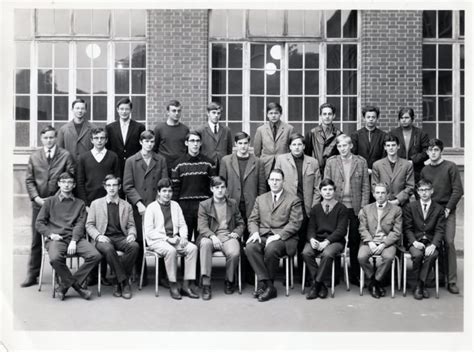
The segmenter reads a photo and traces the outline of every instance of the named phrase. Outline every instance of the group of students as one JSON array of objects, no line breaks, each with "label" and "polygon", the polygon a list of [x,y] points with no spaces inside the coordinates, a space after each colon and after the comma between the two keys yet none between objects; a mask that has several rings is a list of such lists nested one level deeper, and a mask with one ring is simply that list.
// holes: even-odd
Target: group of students
[{"label": "group of students", "polygon": [[[241,256],[244,273],[248,281],[257,276],[258,288],[253,294],[261,303],[278,296],[273,282],[282,256],[300,255],[310,271],[308,300],[328,295],[325,279],[334,259],[344,248],[347,237],[350,254],[350,282],[360,285],[360,267],[370,280],[368,290],[376,299],[385,295],[384,278],[396,253],[397,245],[404,245],[412,256],[417,282],[414,292],[415,299],[428,298],[427,283],[429,272],[442,247],[446,246],[447,265],[448,291],[455,294],[459,292],[456,283],[456,254],[454,245],[456,206],[463,194],[461,179],[455,164],[442,158],[443,144],[439,139],[430,139],[425,132],[414,126],[414,111],[410,107],[399,110],[400,127],[386,133],[378,128],[379,109],[369,105],[362,110],[363,127],[348,137],[333,124],[336,108],[327,102],[319,108],[320,124],[302,136],[281,119],[282,109],[278,103],[268,103],[266,110],[268,121],[257,129],[253,142],[254,154],[250,153],[250,136],[244,132],[236,133],[233,141],[230,129],[219,122],[223,106],[213,102],[207,106],[207,123],[194,130],[180,122],[182,105],[174,99],[167,104],[167,121],[159,122],[153,132],[131,118],[132,103],[127,97],[117,103],[118,120],[99,129],[83,118],[88,106],[79,98],[72,103],[73,119],[57,131],[51,125],[40,131],[43,147],[33,153],[28,164],[26,183],[33,209],[32,223],[33,237],[27,276],[21,287],[36,285],[41,262],[42,236],[52,265],[59,277],[58,296],[63,300],[70,286],[88,300],[92,294],[83,283],[97,284],[97,263],[103,261],[102,284],[110,284],[106,277],[107,263],[112,269],[113,296],[132,298],[130,279],[134,267],[141,273],[143,284],[148,284],[144,243],[163,258],[167,276],[162,271],[160,284],[169,287],[172,299],[199,298],[195,283],[202,287],[201,297],[205,300],[211,299],[212,252],[221,250],[226,258],[224,293],[231,294],[235,288],[235,272]],[[84,256],[84,264],[72,275],[66,264],[66,255]],[[184,257],[183,284],[177,284],[178,256]],[[374,255],[379,255],[383,262],[375,271],[369,260]]]}]

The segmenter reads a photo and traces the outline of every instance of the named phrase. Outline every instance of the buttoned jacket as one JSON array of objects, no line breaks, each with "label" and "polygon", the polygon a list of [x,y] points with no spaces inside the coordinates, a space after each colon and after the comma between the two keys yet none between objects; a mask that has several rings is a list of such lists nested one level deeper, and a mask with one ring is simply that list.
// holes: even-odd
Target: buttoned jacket
[{"label": "buttoned jacket", "polygon": [[88,121],[86,119],[83,124],[80,132],[78,136],[74,121],[70,121],[61,127],[58,132],[57,141],[58,146],[65,149],[69,151],[74,161],[77,162],[79,155],[91,150],[93,146],[91,139],[91,131],[96,127]]},{"label": "buttoned jacket", "polygon": [[424,217],[420,199],[407,204],[403,211],[403,224],[404,234],[406,237],[408,247],[412,245],[414,241],[420,241],[424,236],[439,249],[441,242],[445,235],[446,217],[445,219],[444,207],[433,201],[432,200],[430,206],[428,209],[426,219]]},{"label": "buttoned jacket", "polygon": [[224,156],[232,153],[233,144],[231,131],[228,127],[221,124],[219,124],[218,132],[216,135],[211,129],[208,123],[204,125],[197,129],[201,134],[201,153],[211,159],[216,163],[220,161],[222,158]]},{"label": "buttoned jacket", "polygon": [[[383,238],[383,242],[387,248],[388,247],[397,243],[398,243],[401,237],[402,225],[402,211],[400,207],[387,202],[380,217],[380,226],[381,230],[384,234]],[[359,232],[361,236],[361,242],[365,244],[372,241],[376,234],[378,226],[378,220],[377,203],[375,202],[365,206],[360,212],[359,215],[360,226],[359,224]]]}]

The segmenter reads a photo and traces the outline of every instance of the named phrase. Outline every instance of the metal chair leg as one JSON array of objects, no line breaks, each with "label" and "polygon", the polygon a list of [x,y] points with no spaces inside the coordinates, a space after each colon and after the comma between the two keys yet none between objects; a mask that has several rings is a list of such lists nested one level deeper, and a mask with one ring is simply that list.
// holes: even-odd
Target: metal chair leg
[{"label": "metal chair leg", "polygon": [[139,285],[138,289],[141,290],[142,290],[143,283],[144,271],[146,259],[146,255],[143,255],[143,257],[141,269]]},{"label": "metal chair leg", "polygon": [[101,261],[99,261],[98,268],[98,282],[97,287],[98,297],[102,296],[101,295],[101,278],[102,280],[101,273]]},{"label": "metal chair leg", "polygon": [[302,273],[301,294],[304,294],[305,292],[305,286],[306,270],[306,265],[304,261],[303,260]]},{"label": "metal chair leg", "polygon": [[40,269],[39,280],[39,284],[38,291],[41,291],[43,275],[44,265],[45,260],[45,256],[43,253],[42,256]]},{"label": "metal chair leg", "polygon": [[55,292],[56,294],[55,285],[55,280],[56,274],[54,268],[52,268],[52,297],[55,298]]},{"label": "metal chair leg", "polygon": [[439,268],[438,257],[435,261],[435,291],[435,296],[438,300],[439,298]]},{"label": "metal chair leg", "polygon": [[255,272],[254,287],[254,291],[257,292],[257,286],[258,278],[256,273]]},{"label": "metal chair leg", "polygon": [[290,288],[293,289],[294,287],[294,262],[289,256],[288,258],[288,264],[290,267]]},{"label": "metal chair leg", "polygon": [[346,256],[344,255],[343,259],[344,271],[345,280],[346,286],[346,290],[349,291],[350,291],[349,275],[348,270],[348,265]]},{"label": "metal chair leg", "polygon": [[360,268],[360,296],[363,296],[363,291],[365,276],[365,274],[362,268]]},{"label": "metal chair leg", "polygon": [[158,286],[159,280],[159,260],[158,256],[155,256],[155,297],[158,297],[159,295],[159,290]]},{"label": "metal chair leg", "polygon": [[286,257],[285,263],[286,269],[286,296],[289,296],[289,257]]},{"label": "metal chair leg", "polygon": [[395,277],[395,259],[392,260],[391,269],[391,297],[394,298],[395,296]]},{"label": "metal chair leg", "polygon": [[335,259],[336,259],[335,257],[332,263],[332,267],[331,282],[331,297],[334,298],[335,294]]},{"label": "metal chair leg", "polygon": [[239,254],[238,271],[238,280],[239,290],[239,294],[242,294],[242,288],[241,271],[241,257]]},{"label": "metal chair leg", "polygon": [[406,290],[407,272],[407,261],[404,255],[403,260],[403,293],[403,297],[406,297]]}]

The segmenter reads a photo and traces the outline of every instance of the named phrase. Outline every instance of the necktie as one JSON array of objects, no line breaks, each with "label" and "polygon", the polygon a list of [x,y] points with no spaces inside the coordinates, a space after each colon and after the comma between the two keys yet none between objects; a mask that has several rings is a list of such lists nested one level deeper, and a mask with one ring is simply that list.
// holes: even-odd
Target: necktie
[{"label": "necktie", "polygon": [[215,124],[214,127],[214,134],[217,134],[218,132],[217,128],[217,124]]},{"label": "necktie", "polygon": [[275,125],[273,125],[273,138],[276,139],[277,130],[277,126]]},{"label": "necktie", "polygon": [[371,142],[371,131],[368,131],[368,138],[370,144]]},{"label": "necktie", "polygon": [[325,207],[325,213],[328,214],[330,209],[330,208],[329,204],[326,204]]},{"label": "necktie", "polygon": [[423,205],[423,211],[424,219],[426,219],[427,213],[427,205],[425,202]]},{"label": "necktie", "polygon": [[274,207],[276,205],[277,201],[277,196],[278,195],[274,194],[273,203]]},{"label": "necktie", "polygon": [[47,154],[47,159],[49,165],[51,162],[51,149],[48,149]]}]

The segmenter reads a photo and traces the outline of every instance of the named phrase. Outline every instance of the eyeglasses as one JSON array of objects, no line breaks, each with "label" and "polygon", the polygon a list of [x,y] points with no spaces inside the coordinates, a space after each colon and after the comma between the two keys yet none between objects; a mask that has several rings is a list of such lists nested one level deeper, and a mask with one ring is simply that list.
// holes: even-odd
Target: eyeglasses
[{"label": "eyeglasses", "polygon": [[70,185],[74,184],[74,181],[72,180],[60,180],[58,181],[62,184]]},{"label": "eyeglasses", "polygon": [[105,184],[105,187],[117,187],[120,185],[118,184]]},{"label": "eyeglasses", "polygon": [[195,139],[191,139],[187,141],[189,142],[187,143],[200,143],[201,141],[202,140]]},{"label": "eyeglasses", "polygon": [[418,192],[427,192],[432,190],[432,188],[422,188],[418,189]]},{"label": "eyeglasses", "polygon": [[95,136],[91,138],[94,140],[105,140],[108,138],[106,137],[101,137]]}]

